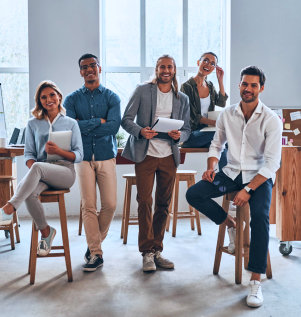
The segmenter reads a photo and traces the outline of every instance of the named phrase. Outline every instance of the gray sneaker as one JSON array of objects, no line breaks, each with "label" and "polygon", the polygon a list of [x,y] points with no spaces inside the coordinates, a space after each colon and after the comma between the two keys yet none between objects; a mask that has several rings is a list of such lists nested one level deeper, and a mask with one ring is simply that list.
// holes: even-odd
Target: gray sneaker
[{"label": "gray sneaker", "polygon": [[53,240],[56,234],[56,230],[54,228],[50,227],[50,232],[48,237],[44,238],[42,237],[38,244],[37,250],[37,254],[41,256],[45,256],[49,254],[50,253]]},{"label": "gray sneaker", "polygon": [[235,248],[236,232],[236,228],[232,227],[227,229],[228,230],[229,240],[228,250],[231,254],[235,253]]},{"label": "gray sneaker", "polygon": [[154,260],[154,253],[150,252],[148,253],[146,253],[143,257],[143,271],[146,272],[156,271],[156,266]]},{"label": "gray sneaker", "polygon": [[163,258],[160,251],[157,251],[155,252],[154,261],[157,267],[167,269],[174,269],[174,263],[170,261],[167,259]]}]

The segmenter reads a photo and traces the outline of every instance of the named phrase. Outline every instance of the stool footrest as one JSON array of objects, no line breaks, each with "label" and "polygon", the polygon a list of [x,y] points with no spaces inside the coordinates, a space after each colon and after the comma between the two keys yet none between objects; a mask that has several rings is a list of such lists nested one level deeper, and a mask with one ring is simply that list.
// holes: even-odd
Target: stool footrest
[{"label": "stool footrest", "polygon": [[128,225],[138,225],[140,223],[137,221],[133,222],[129,222]]},{"label": "stool footrest", "polygon": [[37,258],[41,258],[54,257],[64,257],[65,255],[64,251],[63,253],[49,253],[48,255],[44,256],[37,255]]}]

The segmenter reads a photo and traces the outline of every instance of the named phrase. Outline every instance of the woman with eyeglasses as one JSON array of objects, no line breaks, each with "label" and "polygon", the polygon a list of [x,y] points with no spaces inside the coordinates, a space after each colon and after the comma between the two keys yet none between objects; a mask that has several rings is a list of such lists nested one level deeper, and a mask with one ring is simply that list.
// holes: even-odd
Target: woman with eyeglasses
[{"label": "woman with eyeglasses", "polygon": [[[201,130],[208,126],[215,126],[216,121],[208,118],[208,111],[215,111],[215,106],[225,107],[228,96],[225,92],[223,82],[224,72],[222,68],[217,65],[218,59],[215,53],[209,52],[205,52],[197,62],[199,68],[196,76],[192,77],[181,86],[181,91],[185,93],[189,97],[190,107],[190,118],[191,134],[188,140],[183,143],[182,147],[190,148],[209,147],[214,135],[214,131],[203,131]],[[216,74],[219,86],[219,92],[218,94],[212,82],[207,80],[207,76],[212,73],[216,69]],[[219,166],[221,168],[226,165],[226,151],[224,151],[220,160]]]},{"label": "woman with eyeglasses", "polygon": [[[49,226],[46,220],[43,207],[39,199],[40,193],[51,187],[57,189],[66,189],[71,187],[75,180],[75,175],[74,164],[83,160],[83,151],[81,135],[77,121],[65,115],[66,111],[62,104],[62,94],[57,86],[52,81],[43,81],[38,87],[35,96],[36,105],[32,112],[33,116],[28,122],[26,129],[24,155],[26,164],[29,170],[18,186],[14,195],[4,207],[0,208],[1,213],[10,215],[25,201],[27,208],[33,219],[37,228],[41,233],[41,240],[38,244],[37,253],[41,256],[45,256],[50,252],[52,243],[56,233],[55,229]],[[49,139],[49,133],[58,131],[71,131],[71,139],[70,150],[65,150],[60,147]]]}]

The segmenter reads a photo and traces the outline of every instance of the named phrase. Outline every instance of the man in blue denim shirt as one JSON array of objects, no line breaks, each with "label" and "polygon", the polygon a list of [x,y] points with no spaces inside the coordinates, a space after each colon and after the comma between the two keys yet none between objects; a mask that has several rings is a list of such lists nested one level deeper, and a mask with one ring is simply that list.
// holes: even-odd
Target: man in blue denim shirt
[{"label": "man in blue denim shirt", "polygon": [[[81,195],[81,205],[84,225],[88,247],[85,257],[84,271],[94,271],[103,264],[102,252],[101,245],[107,234],[116,208],[117,195],[116,166],[117,145],[115,136],[118,131],[121,122],[120,103],[120,98],[114,93],[100,84],[100,77],[101,69],[97,56],[90,54],[85,54],[79,58],[80,73],[85,82],[84,86],[66,97],[64,105],[67,111],[67,115],[77,120],[80,128],[83,142],[84,156],[84,161],[77,165],[76,169],[79,180]],[[99,187],[101,202],[101,208],[99,213],[97,210],[96,181]]]}]

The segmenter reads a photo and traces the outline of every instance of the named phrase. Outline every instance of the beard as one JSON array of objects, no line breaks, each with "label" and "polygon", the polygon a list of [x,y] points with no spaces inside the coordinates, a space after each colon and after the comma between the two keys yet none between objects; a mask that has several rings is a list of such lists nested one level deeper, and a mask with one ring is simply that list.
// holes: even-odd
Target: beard
[{"label": "beard", "polygon": [[246,98],[244,95],[244,92],[243,94],[242,92],[241,97],[243,101],[243,102],[248,103],[254,102],[257,98],[258,97],[253,94],[251,99]]},{"label": "beard", "polygon": [[172,83],[172,82],[175,77],[175,75],[172,77],[167,81],[166,81],[159,76],[157,74],[156,78],[158,83],[166,83],[164,84],[168,83]]}]

